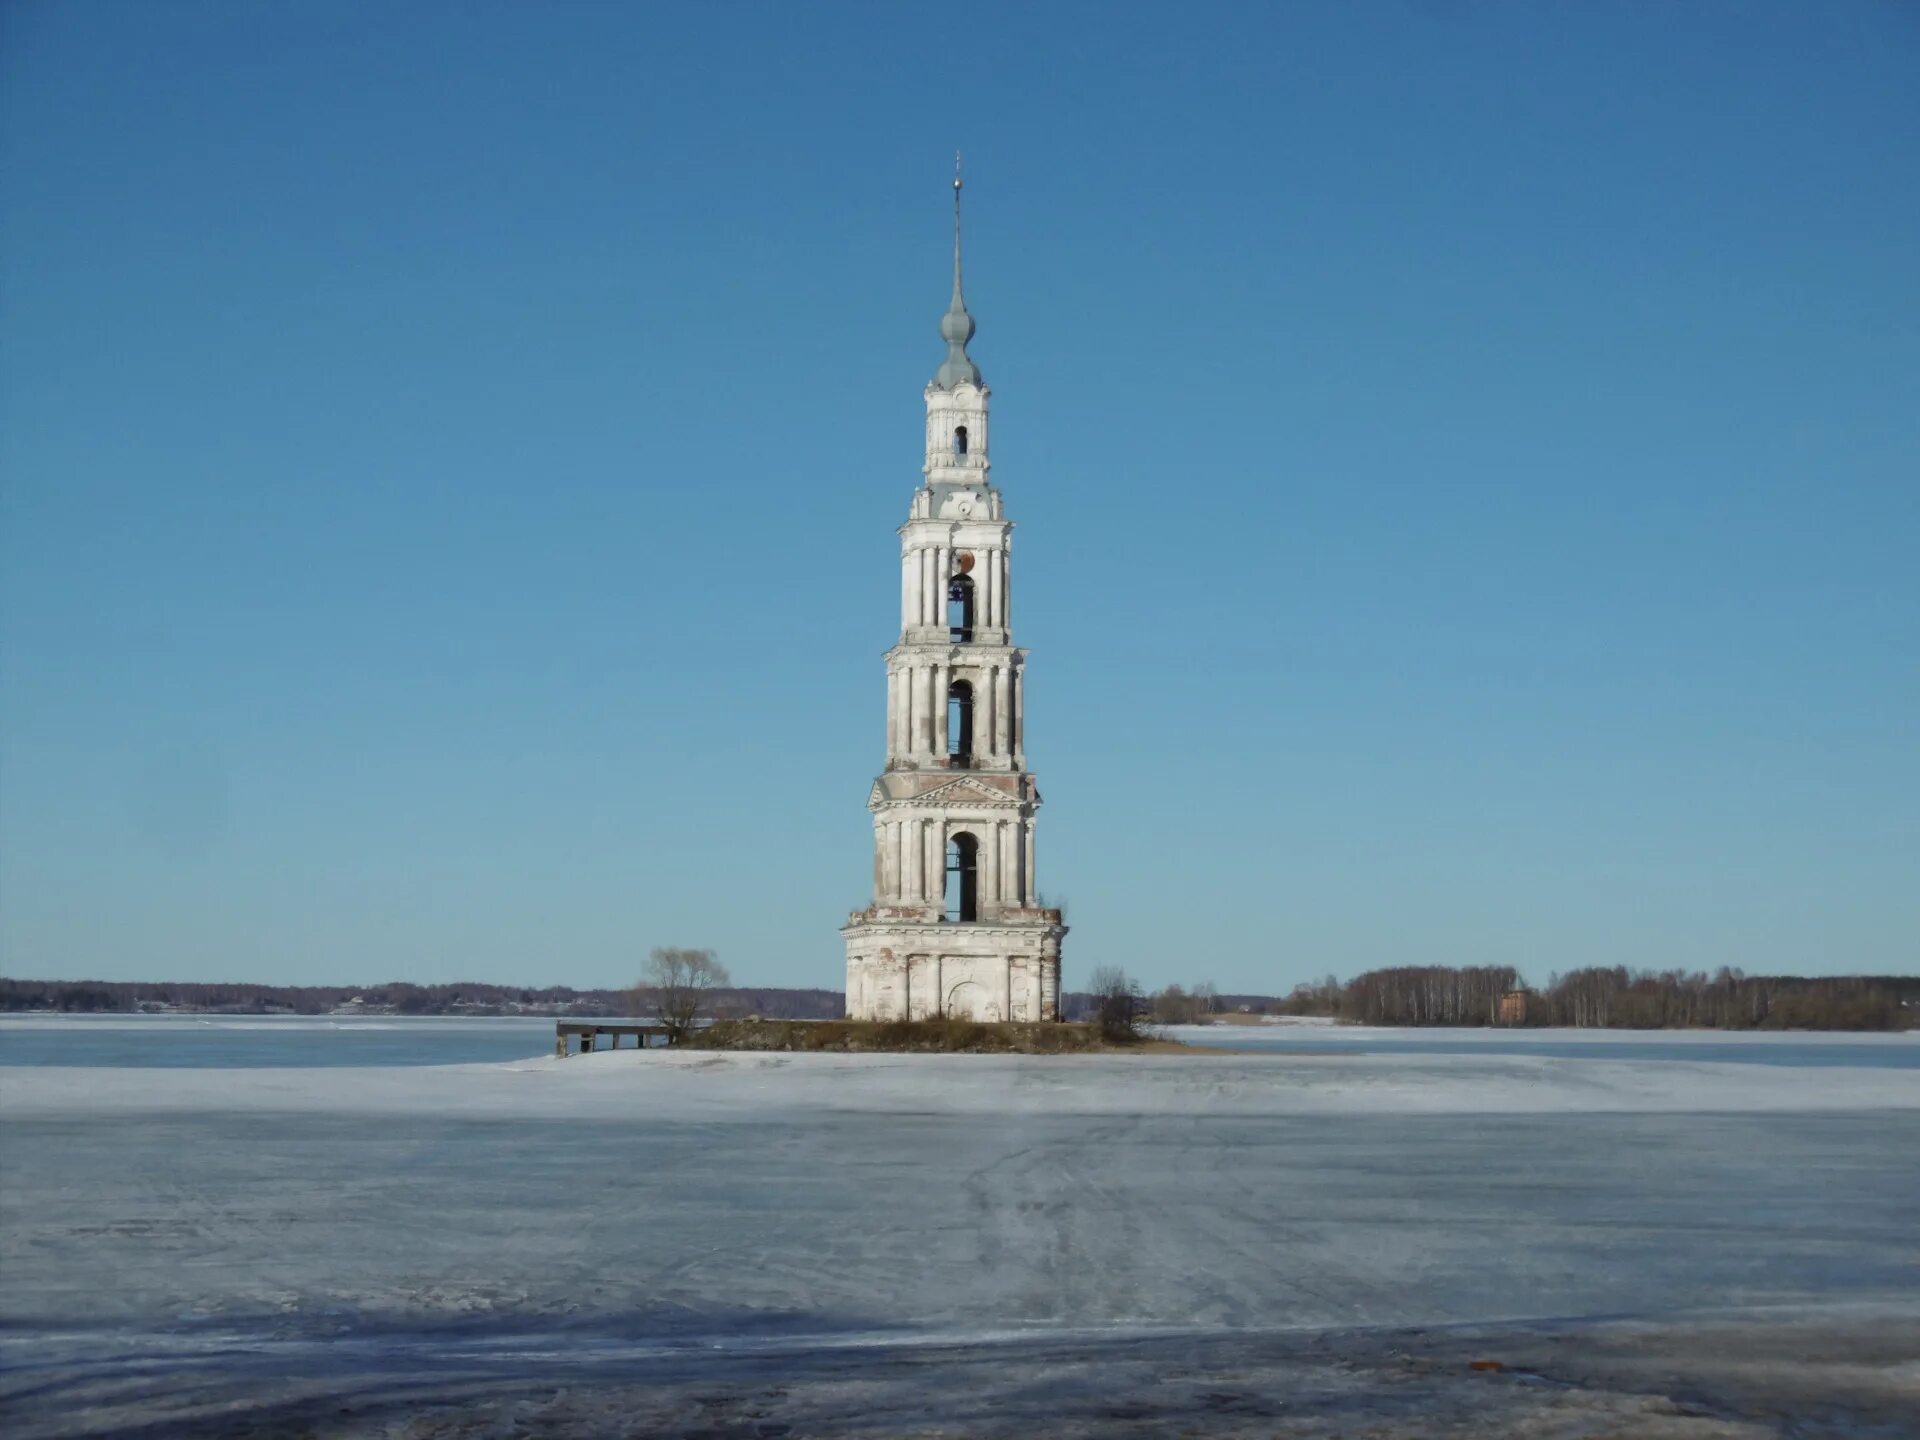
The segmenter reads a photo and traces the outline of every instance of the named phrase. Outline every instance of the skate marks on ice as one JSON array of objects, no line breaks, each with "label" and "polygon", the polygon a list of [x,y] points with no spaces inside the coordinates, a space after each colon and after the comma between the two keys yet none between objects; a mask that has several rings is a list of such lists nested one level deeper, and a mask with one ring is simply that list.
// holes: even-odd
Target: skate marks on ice
[{"label": "skate marks on ice", "polygon": [[[0,1401],[8,1434],[956,1434],[1446,1434],[1437,1417],[1462,1416],[1460,1434],[1517,1434],[1747,1435],[1775,1404],[1803,1436],[1893,1412],[1911,1375],[1920,1074],[1589,1062],[1191,1060],[907,1063],[652,1064],[632,1051],[588,1060],[382,1072],[38,1071],[0,1093]],[[1740,1317],[1715,1338],[1679,1316]],[[1611,1315],[1656,1328],[1615,1330],[1576,1323]],[[1880,1327],[1847,1328],[1867,1305],[1891,1315]]]}]

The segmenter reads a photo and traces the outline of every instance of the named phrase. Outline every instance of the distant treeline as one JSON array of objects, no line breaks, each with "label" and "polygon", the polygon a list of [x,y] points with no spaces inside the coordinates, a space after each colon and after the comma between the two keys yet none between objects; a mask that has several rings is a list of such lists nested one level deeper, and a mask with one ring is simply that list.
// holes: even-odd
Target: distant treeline
[{"label": "distant treeline", "polygon": [[[401,982],[364,986],[288,986],[167,982],[47,981],[0,978],[0,1011],[35,1011],[129,1013],[145,1010],[187,1010],[212,1013],[320,1015],[341,1011],[409,1015],[625,1015],[633,1010],[633,993],[626,989],[525,988],[470,982],[424,986]],[[714,991],[715,1008],[731,1014],[786,1018],[838,1018],[843,1012],[842,992],[819,989],[733,988]]]},{"label": "distant treeline", "polygon": [[[1514,968],[1421,966],[1372,970],[1343,983],[1335,977],[1297,987],[1290,996],[1215,993],[1211,986],[1172,987],[1142,999],[1142,1014],[1160,1023],[1203,1022],[1223,1012],[1329,1017],[1353,1023],[1419,1026],[1525,1025],[1594,1028],[1665,1028],[1883,1030],[1920,1029],[1920,977],[1862,976],[1830,977],[1749,976],[1734,968],[1709,973],[1590,968],[1553,976],[1545,989],[1532,990]],[[237,1014],[557,1015],[604,1016],[634,1013],[635,998],[629,989],[526,988],[468,982],[427,986],[398,982],[367,986],[287,986],[166,982],[43,981],[0,978],[0,1012],[128,1013],[161,1009]],[[842,991],[737,987],[714,991],[714,1014],[779,1019],[837,1019],[844,1014]],[[1096,1002],[1088,993],[1068,992],[1062,996],[1066,1018],[1085,1018]]]},{"label": "distant treeline", "polygon": [[1386,1025],[1480,1026],[1498,1024],[1592,1028],[1649,1028],[1896,1030],[1920,1027],[1920,977],[1866,976],[1819,977],[1750,976],[1729,967],[1715,973],[1595,967],[1553,976],[1543,990],[1530,990],[1513,967],[1433,967],[1376,969],[1343,983],[1334,978],[1298,987],[1273,1013],[1330,1016],[1350,1022]]}]

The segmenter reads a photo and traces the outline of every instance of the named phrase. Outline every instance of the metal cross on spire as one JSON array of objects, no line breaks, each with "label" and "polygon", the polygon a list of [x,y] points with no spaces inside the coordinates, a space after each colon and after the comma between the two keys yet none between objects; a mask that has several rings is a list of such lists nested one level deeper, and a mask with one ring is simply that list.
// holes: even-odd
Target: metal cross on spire
[{"label": "metal cross on spire", "polygon": [[957,302],[961,295],[961,242],[962,238],[961,207],[963,184],[961,164],[961,152],[956,149],[953,185],[954,197],[954,295]]}]

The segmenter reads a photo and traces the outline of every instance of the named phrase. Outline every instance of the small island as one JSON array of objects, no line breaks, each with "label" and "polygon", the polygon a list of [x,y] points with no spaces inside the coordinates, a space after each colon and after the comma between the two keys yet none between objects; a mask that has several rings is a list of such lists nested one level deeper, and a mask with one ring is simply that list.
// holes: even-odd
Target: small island
[{"label": "small island", "polygon": [[1153,1040],[1139,1032],[1120,1037],[1105,1036],[1097,1024],[1085,1022],[986,1022],[957,1018],[902,1020],[792,1020],[753,1018],[719,1020],[686,1036],[684,1048],[704,1050],[869,1053],[1058,1054],[1133,1051],[1172,1043]]}]

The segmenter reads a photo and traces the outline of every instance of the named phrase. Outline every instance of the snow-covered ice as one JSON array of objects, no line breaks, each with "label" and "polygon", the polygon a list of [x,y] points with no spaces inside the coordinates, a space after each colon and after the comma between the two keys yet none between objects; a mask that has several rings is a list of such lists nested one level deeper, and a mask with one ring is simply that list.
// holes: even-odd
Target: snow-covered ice
[{"label": "snow-covered ice", "polygon": [[[808,1056],[622,1052],[491,1065],[281,1070],[18,1068],[0,1071],[0,1302],[10,1434],[196,1433],[497,1433],[922,1434],[1430,1434],[1771,1435],[1768,1411],[1792,1414],[1806,1435],[1915,1423],[1920,1380],[1920,1070],[1841,1065],[1812,1068],[1525,1054],[1319,1055],[1276,1026],[1276,1054],[1102,1057]],[[1467,1370],[1489,1351],[1505,1370]]]}]

